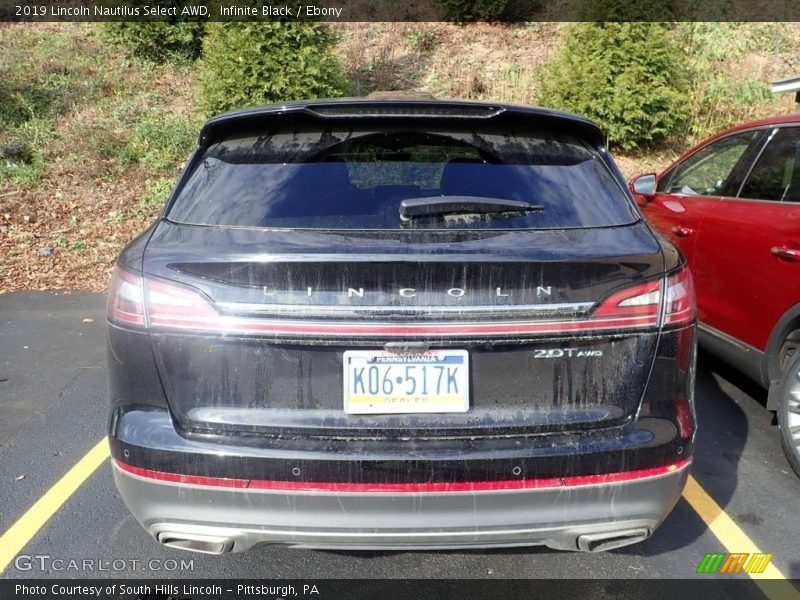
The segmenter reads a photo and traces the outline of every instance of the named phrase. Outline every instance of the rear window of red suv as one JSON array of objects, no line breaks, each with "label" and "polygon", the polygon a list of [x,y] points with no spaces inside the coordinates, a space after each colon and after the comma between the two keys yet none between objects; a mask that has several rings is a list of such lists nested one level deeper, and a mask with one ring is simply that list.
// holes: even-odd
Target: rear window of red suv
[{"label": "rear window of red suv", "polygon": [[[178,223],[208,225],[277,228],[361,229],[439,229],[580,228],[630,224],[638,218],[626,196],[595,149],[573,135],[556,131],[526,130],[417,129],[407,126],[365,129],[349,127],[275,129],[227,138],[206,148],[172,206],[167,218]],[[400,217],[400,203],[406,199],[464,198],[521,201],[537,206],[537,210],[522,214],[457,214],[429,216],[404,223]]]}]

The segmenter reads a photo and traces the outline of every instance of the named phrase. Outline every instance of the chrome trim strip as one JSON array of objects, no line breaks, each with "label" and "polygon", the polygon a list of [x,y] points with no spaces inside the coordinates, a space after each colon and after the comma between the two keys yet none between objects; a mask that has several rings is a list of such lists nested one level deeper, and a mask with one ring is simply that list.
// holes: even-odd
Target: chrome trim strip
[{"label": "chrome trim strip", "polygon": [[703,348],[740,371],[759,385],[767,386],[768,382],[762,373],[764,365],[764,353],[757,349],[719,330],[704,324],[699,324],[699,331],[698,342]]},{"label": "chrome trim strip", "polygon": [[265,304],[226,302],[217,302],[216,306],[220,307],[225,313],[288,316],[317,317],[385,317],[395,314],[401,317],[451,315],[475,317],[483,316],[512,315],[516,317],[527,314],[584,314],[595,304],[591,302],[535,304],[527,305],[485,305],[463,306],[435,305],[420,306],[350,305],[323,305]]},{"label": "chrome trim strip", "polygon": [[722,331],[701,322],[698,322],[698,329],[703,333],[714,337],[732,346],[734,346],[745,352],[753,352],[751,351],[759,352],[757,349],[737,339]]}]

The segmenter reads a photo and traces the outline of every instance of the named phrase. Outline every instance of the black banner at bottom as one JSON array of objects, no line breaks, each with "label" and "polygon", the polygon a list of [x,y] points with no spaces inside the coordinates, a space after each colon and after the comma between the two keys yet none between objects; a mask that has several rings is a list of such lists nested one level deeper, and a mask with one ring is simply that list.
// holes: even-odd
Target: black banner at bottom
[{"label": "black banner at bottom", "polygon": [[557,600],[563,598],[586,600],[687,600],[698,598],[705,600],[728,600],[795,597],[799,593],[797,582],[781,580],[754,581],[747,578],[711,576],[707,579],[677,580],[411,580],[190,580],[80,579],[62,580],[46,579],[0,580],[0,597],[4,600],[124,600],[283,600],[296,598],[306,600],[485,600],[525,599]]}]

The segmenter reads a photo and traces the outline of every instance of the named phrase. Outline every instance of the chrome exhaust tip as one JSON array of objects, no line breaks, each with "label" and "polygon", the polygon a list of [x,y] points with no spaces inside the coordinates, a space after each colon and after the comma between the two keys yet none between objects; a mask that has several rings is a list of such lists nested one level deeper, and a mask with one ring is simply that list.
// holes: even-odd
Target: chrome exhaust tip
[{"label": "chrome exhaust tip", "polygon": [[580,550],[591,552],[597,552],[610,550],[641,542],[651,535],[651,531],[646,528],[631,529],[582,535],[578,537],[577,543]]},{"label": "chrome exhaust tip", "polygon": [[224,537],[163,531],[156,534],[156,539],[163,545],[173,548],[206,554],[217,555],[232,551],[233,545],[233,539]]}]

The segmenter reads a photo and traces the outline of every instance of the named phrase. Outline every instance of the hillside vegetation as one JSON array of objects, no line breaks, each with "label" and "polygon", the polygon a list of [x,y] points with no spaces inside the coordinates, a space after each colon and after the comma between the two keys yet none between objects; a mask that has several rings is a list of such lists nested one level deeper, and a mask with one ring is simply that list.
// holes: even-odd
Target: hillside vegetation
[{"label": "hillside vegetation", "polygon": [[[196,63],[188,59],[155,63],[125,51],[95,24],[17,24],[0,26],[0,291],[19,289],[78,288],[104,290],[110,266],[121,247],[156,217],[203,123]],[[362,95],[374,90],[414,90],[440,96],[536,104],[546,85],[542,78],[550,69],[572,25],[541,23],[514,25],[469,24],[350,23],[334,26],[336,54],[350,94]],[[800,70],[800,24],[688,24],[669,28],[667,34],[684,61],[686,110],[679,127],[657,144],[614,153],[626,174],[659,169],[694,142],[716,130],[736,122],[792,110],[791,97],[772,97],[765,83]]]}]

